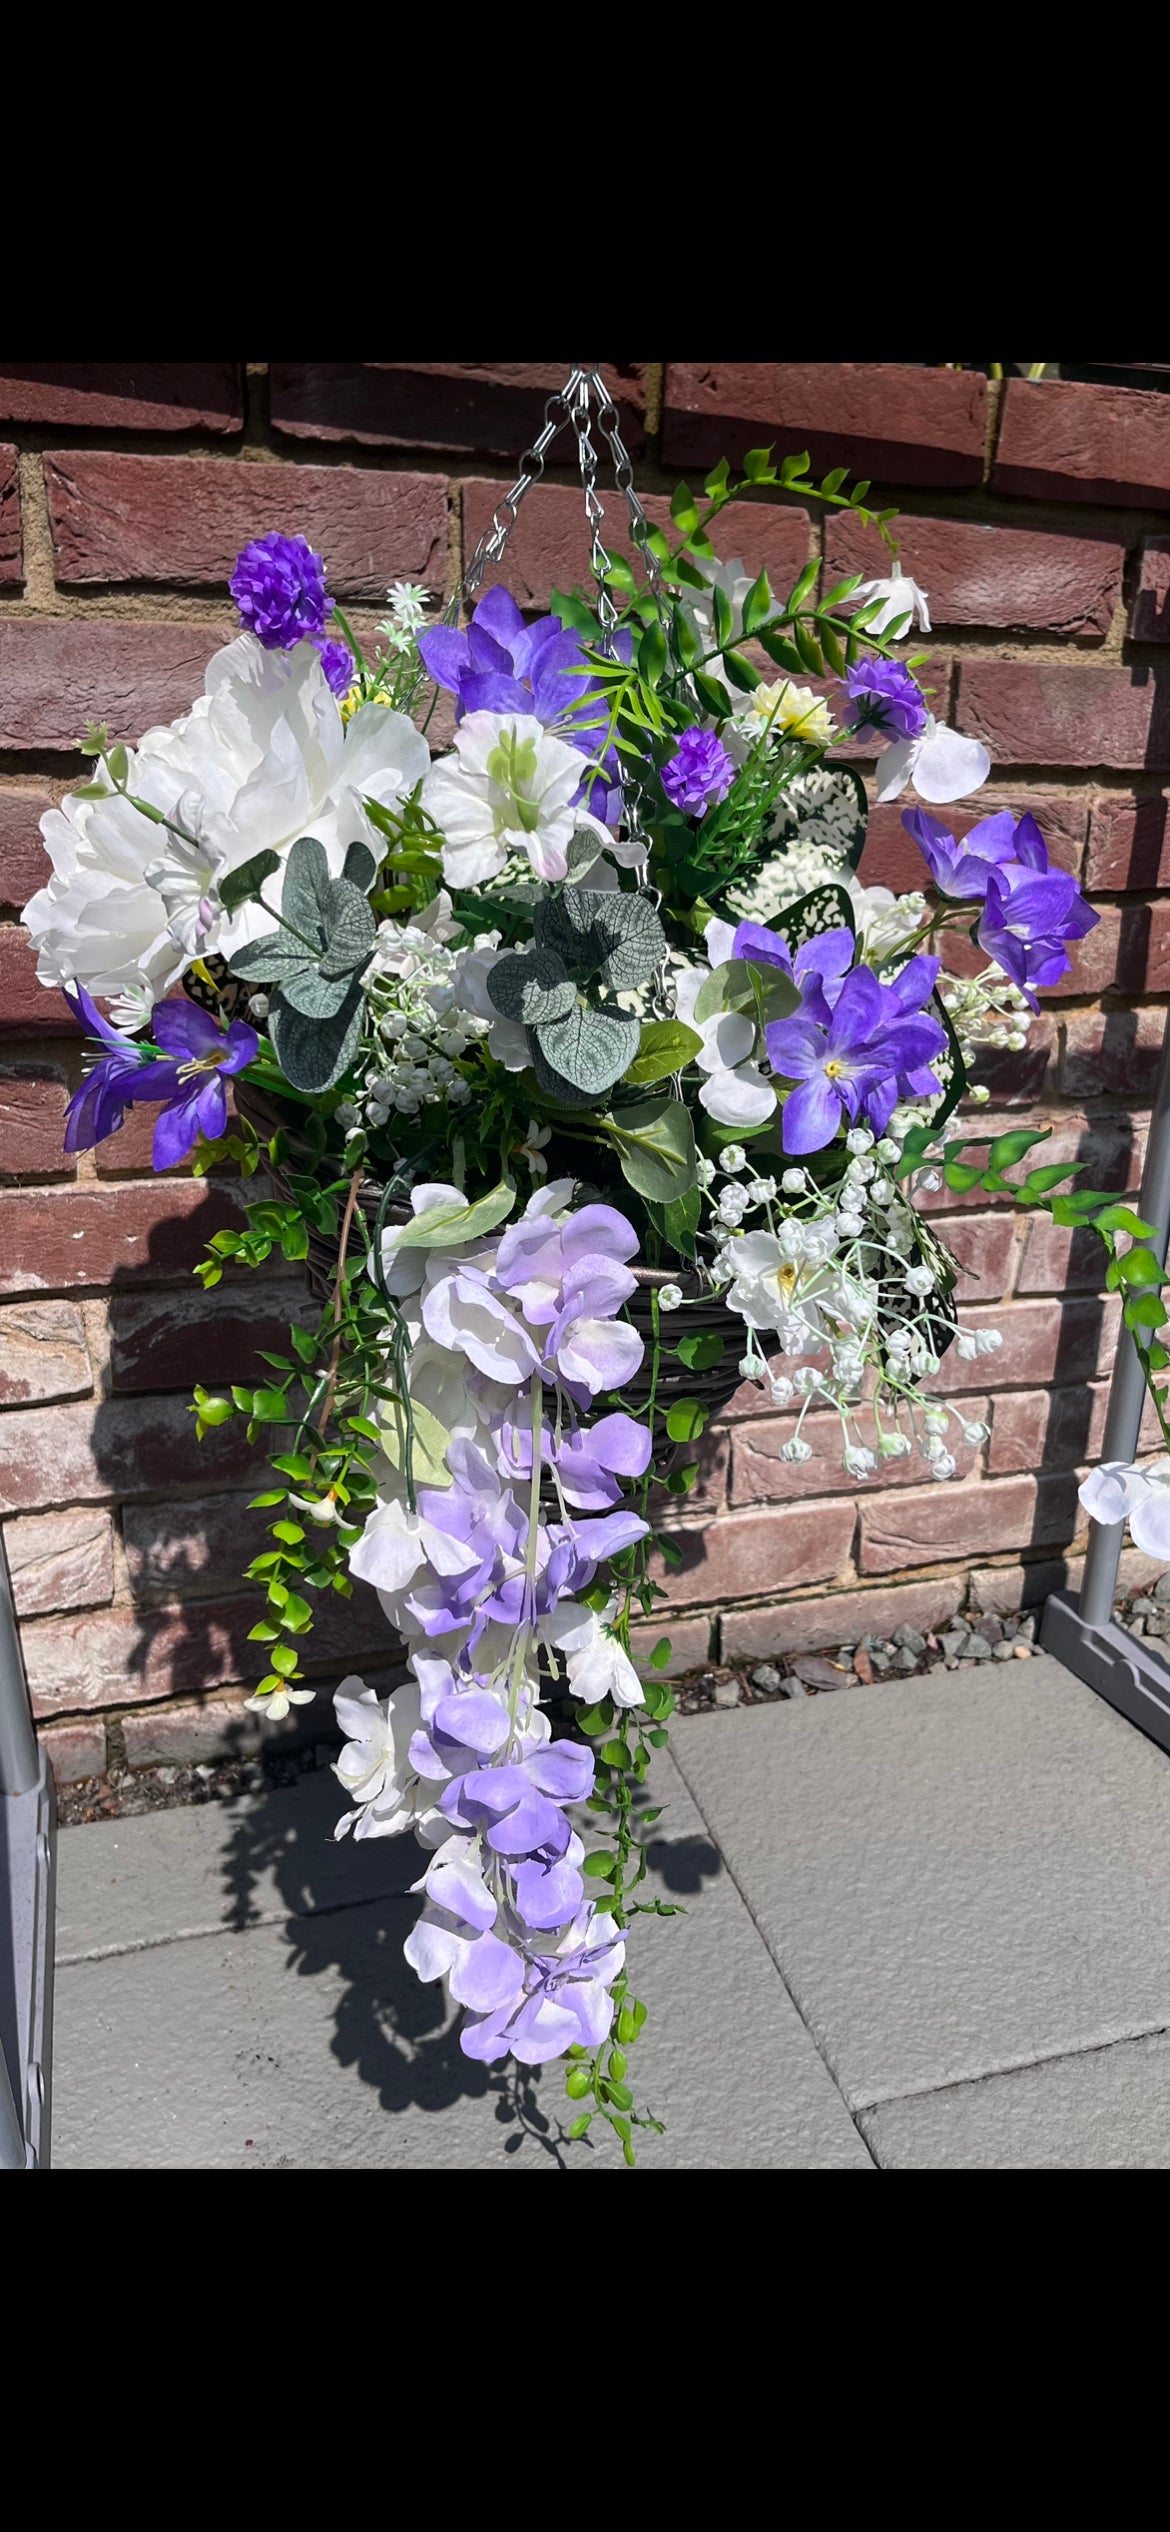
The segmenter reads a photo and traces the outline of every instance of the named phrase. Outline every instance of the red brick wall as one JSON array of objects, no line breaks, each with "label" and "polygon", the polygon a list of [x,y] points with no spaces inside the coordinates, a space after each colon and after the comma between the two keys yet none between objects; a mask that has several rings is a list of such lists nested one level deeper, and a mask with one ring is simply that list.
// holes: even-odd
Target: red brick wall
[{"label": "red brick wall", "polygon": [[[130,1758],[211,1748],[238,1715],[254,1606],[239,1586],[253,1468],[231,1434],[195,1444],[184,1397],[196,1375],[245,1376],[254,1344],[272,1343],[297,1283],[241,1277],[204,1297],[189,1273],[209,1233],[240,1208],[234,1185],[153,1179],[142,1122],[76,1165],[60,1152],[61,1114],[79,1063],[65,1005],[39,987],[15,915],[44,872],[37,817],[79,773],[74,741],[91,714],[128,738],[188,705],[210,651],[233,629],[225,576],[239,544],[272,526],[303,530],[329,556],[331,583],[365,631],[392,577],[449,591],[563,364],[222,364],[23,365],[0,372],[0,1033],[0,1494],[35,1700],[66,1767],[100,1765],[108,1722]],[[990,1125],[1031,1105],[1095,1185],[1135,1186],[1170,982],[1170,396],[1125,386],[1008,380],[905,364],[612,363],[608,369],[639,478],[659,516],[676,477],[765,442],[865,474],[902,509],[903,560],[933,597],[935,709],[986,740],[995,761],[988,796],[1034,807],[1057,859],[1080,875],[1103,916],[1019,1057],[996,1057]],[[742,1393],[706,1443],[704,1490],[689,1501],[682,1570],[669,1576],[677,1658],[756,1654],[838,1640],[901,1614],[931,1620],[958,1606],[972,1565],[985,1603],[1043,1586],[1077,1543],[1076,1471],[1097,1448],[1115,1331],[1090,1246],[985,1203],[935,1198],[964,1269],[962,1296],[1006,1341],[993,1360],[944,1368],[992,1432],[948,1486],[894,1463],[879,1490],[845,1483],[829,1427],[807,1426],[817,1454],[799,1471],[778,1458],[787,1423]],[[863,530],[755,500],[732,514],[733,547],[784,583],[822,549],[832,579],[869,559]],[[512,586],[533,607],[586,567],[579,500],[563,465],[527,502],[508,565]],[[360,1591],[320,1639],[322,1672],[393,1658],[375,1604]],[[907,886],[921,877],[896,809],[874,815],[863,875]]]}]

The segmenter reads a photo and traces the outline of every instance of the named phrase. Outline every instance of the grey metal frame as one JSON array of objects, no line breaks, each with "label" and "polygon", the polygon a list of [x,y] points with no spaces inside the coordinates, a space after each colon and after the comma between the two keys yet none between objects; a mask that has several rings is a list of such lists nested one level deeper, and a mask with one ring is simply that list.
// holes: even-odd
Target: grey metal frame
[{"label": "grey metal frame", "polygon": [[[1046,1603],[1040,1630],[1040,1644],[1164,1749],[1170,1752],[1170,1663],[1155,1645],[1133,1635],[1114,1621],[1113,1610],[1125,1525],[1092,1522],[1081,1593],[1054,1593]],[[1164,1263],[1170,1231],[1170,1031],[1167,1027],[1138,1209],[1156,1233],[1151,1243]],[[1121,1330],[1101,1452],[1102,1461],[1132,1462],[1136,1456],[1146,1391],[1141,1364],[1131,1335]]]},{"label": "grey metal frame", "polygon": [[0,2169],[44,2169],[49,2163],[51,2092],[52,1997],[56,1841],[56,1811],[53,1779],[47,1756],[39,1748],[33,1727],[6,1555],[0,1533]]}]

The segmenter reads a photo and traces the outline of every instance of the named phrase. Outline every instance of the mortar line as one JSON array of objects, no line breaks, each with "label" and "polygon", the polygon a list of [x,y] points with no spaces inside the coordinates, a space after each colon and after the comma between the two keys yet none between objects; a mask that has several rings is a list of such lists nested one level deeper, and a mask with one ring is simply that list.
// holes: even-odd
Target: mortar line
[{"label": "mortar line", "polygon": [[309,1922],[317,1918],[385,1905],[388,1896],[392,1899],[410,1893],[392,1893],[366,1899],[341,1900],[310,1909],[298,1910],[287,1907],[258,1913],[242,1924],[223,1921],[213,1925],[178,1929],[167,1934],[96,1946],[89,1950],[57,1954],[55,1966],[59,1969],[166,1948],[173,1944],[241,1936],[274,1925]]},{"label": "mortar line", "polygon": [[857,2136],[875,2169],[882,2167],[860,2123],[860,2118],[844,2091],[833,2066],[767,1937],[745,1888],[720,1842],[714,1828],[705,1811],[698,1791],[687,1776],[676,1745],[672,1739],[670,1754],[704,1824],[723,1866],[758,1936],[777,1977],[830,2080]]},{"label": "mortar line", "polygon": [[858,2102],[858,2116],[868,2116],[883,2108],[905,2101],[922,2099],[1026,2072],[1036,2067],[1070,2062],[1156,2037],[1170,2035],[1170,2020],[1164,2017],[1103,2037],[1041,2049],[1030,2054],[1007,2058],[969,2072],[943,2078],[937,2082],[925,2081],[888,2093],[875,2093]]}]

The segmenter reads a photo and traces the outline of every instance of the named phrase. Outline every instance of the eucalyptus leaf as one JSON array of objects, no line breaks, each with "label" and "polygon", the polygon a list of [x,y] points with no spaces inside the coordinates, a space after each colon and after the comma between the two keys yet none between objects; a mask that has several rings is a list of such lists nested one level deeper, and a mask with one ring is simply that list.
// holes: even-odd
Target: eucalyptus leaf
[{"label": "eucalyptus leaf", "polygon": [[635,1016],[615,1010],[606,1012],[584,1003],[563,1018],[529,1029],[529,1044],[539,1082],[555,1096],[584,1094],[599,1095],[620,1079],[637,1053],[641,1025]]},{"label": "eucalyptus leaf", "polygon": [[274,996],[267,1024],[277,1061],[292,1087],[310,1096],[327,1090],[346,1073],[355,1058],[360,1040],[364,999],[359,984],[353,983],[338,1011],[331,1018],[315,1019],[288,1005],[282,992]]},{"label": "eucalyptus leaf", "polygon": [[325,977],[349,974],[368,961],[376,935],[376,922],[366,897],[359,888],[346,879],[330,880],[324,900],[325,945],[319,964]]},{"label": "eucalyptus leaf", "polygon": [[337,977],[328,977],[324,970],[303,959],[301,965],[291,972],[283,972],[278,980],[281,1001],[292,1010],[312,1020],[328,1020],[341,1010],[354,988],[352,974],[348,971]]},{"label": "eucalyptus leaf", "polygon": [[305,938],[313,941],[316,948],[323,948],[327,934],[328,893],[332,884],[326,853],[318,839],[307,835],[294,843],[288,856],[281,908],[287,920]]},{"label": "eucalyptus leaf", "polygon": [[377,860],[366,843],[356,840],[348,846],[343,867],[343,879],[364,893],[368,891],[375,877],[378,865]]},{"label": "eucalyptus leaf", "polygon": [[244,979],[260,983],[280,983],[287,977],[308,967],[309,963],[305,950],[287,931],[275,930],[233,952],[230,959],[231,971]]},{"label": "eucalyptus leaf", "polygon": [[689,1112],[680,1100],[661,1098],[604,1115],[601,1125],[617,1151],[623,1174],[637,1192],[663,1206],[681,1199],[697,1184],[698,1170],[693,1128]]},{"label": "eucalyptus leaf", "polygon": [[527,953],[501,957],[489,972],[486,984],[490,1001],[503,1016],[532,1025],[565,1017],[577,1004],[577,987],[566,977],[563,960],[554,950],[534,949]]},{"label": "eucalyptus leaf", "polygon": [[534,926],[538,948],[551,950],[562,959],[567,972],[582,982],[596,974],[615,991],[629,990],[655,972],[666,954],[666,938],[648,892],[599,891],[575,887],[558,896],[542,900],[535,910]]}]

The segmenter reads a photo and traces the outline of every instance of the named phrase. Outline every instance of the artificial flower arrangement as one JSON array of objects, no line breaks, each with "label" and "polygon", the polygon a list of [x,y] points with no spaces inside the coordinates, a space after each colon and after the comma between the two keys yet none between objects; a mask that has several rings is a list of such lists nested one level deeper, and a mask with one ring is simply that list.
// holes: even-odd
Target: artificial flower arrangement
[{"label": "artificial flower arrangement", "polygon": [[[857,487],[762,451],[675,494],[667,537],[628,492],[636,566],[595,543],[600,585],[527,622],[502,585],[432,626],[425,591],[398,584],[372,660],[328,599],[324,566],[300,536],[265,535],[242,553],[231,585],[244,628],[212,661],[190,713],[130,749],[90,730],[93,776],[41,822],[54,876],[25,910],[45,984],[61,986],[100,1051],[68,1112],[71,1150],[115,1133],[130,1104],[156,1102],[155,1165],[235,1163],[270,1180],[243,1233],[219,1232],[200,1274],[303,1258],[316,1299],[256,1387],[195,1392],[201,1435],[237,1415],[274,1440],[271,1543],[247,1568],[267,1597],[255,1635],[271,1663],[251,1702],[276,1718],[311,1696],[300,1669],[314,1595],[368,1580],[407,1651],[410,1682],[382,1698],[352,1678],[336,1694],[347,1830],[359,1840],[413,1830],[426,1853],[407,1956],[422,1979],[446,1978],[470,2058],[566,2059],[573,2137],[607,2121],[630,2163],[638,2124],[626,2057],[645,2017],[625,1962],[633,1920],[668,1904],[645,1895],[648,1769],[672,1709],[667,1638],[636,1660],[632,1625],[654,1615],[650,1502],[687,1497],[702,1427],[742,1379],[799,1414],[785,1457],[808,1459],[807,1411],[836,1408],[845,1468],[857,1479],[916,1449],[936,1479],[952,1474],[951,1420],[974,1442],[982,1431],[924,1387],[951,1342],[969,1357],[1001,1341],[957,1326],[953,1262],[914,1200],[919,1188],[979,1186],[1099,1228],[1151,1377],[1162,1367],[1160,1273],[1137,1215],[1106,1195],[1056,1194],[1071,1169],[1016,1170],[1038,1134],[939,1144],[979,1045],[1022,1046],[1029,1015],[1095,917],[1027,814],[984,816],[958,843],[935,810],[978,789],[990,767],[982,745],[935,723],[904,640],[930,624],[925,594],[899,572],[818,592],[812,563],[785,598],[713,546],[720,511],[744,488],[777,486],[892,531]],[[840,741],[878,750],[877,796],[917,790],[904,822],[923,852],[923,891],[899,897],[858,880],[867,794]],[[988,962],[973,981],[945,975],[939,953],[948,929],[977,940]],[[454,742],[432,761],[426,731],[440,692],[454,699]]]}]

